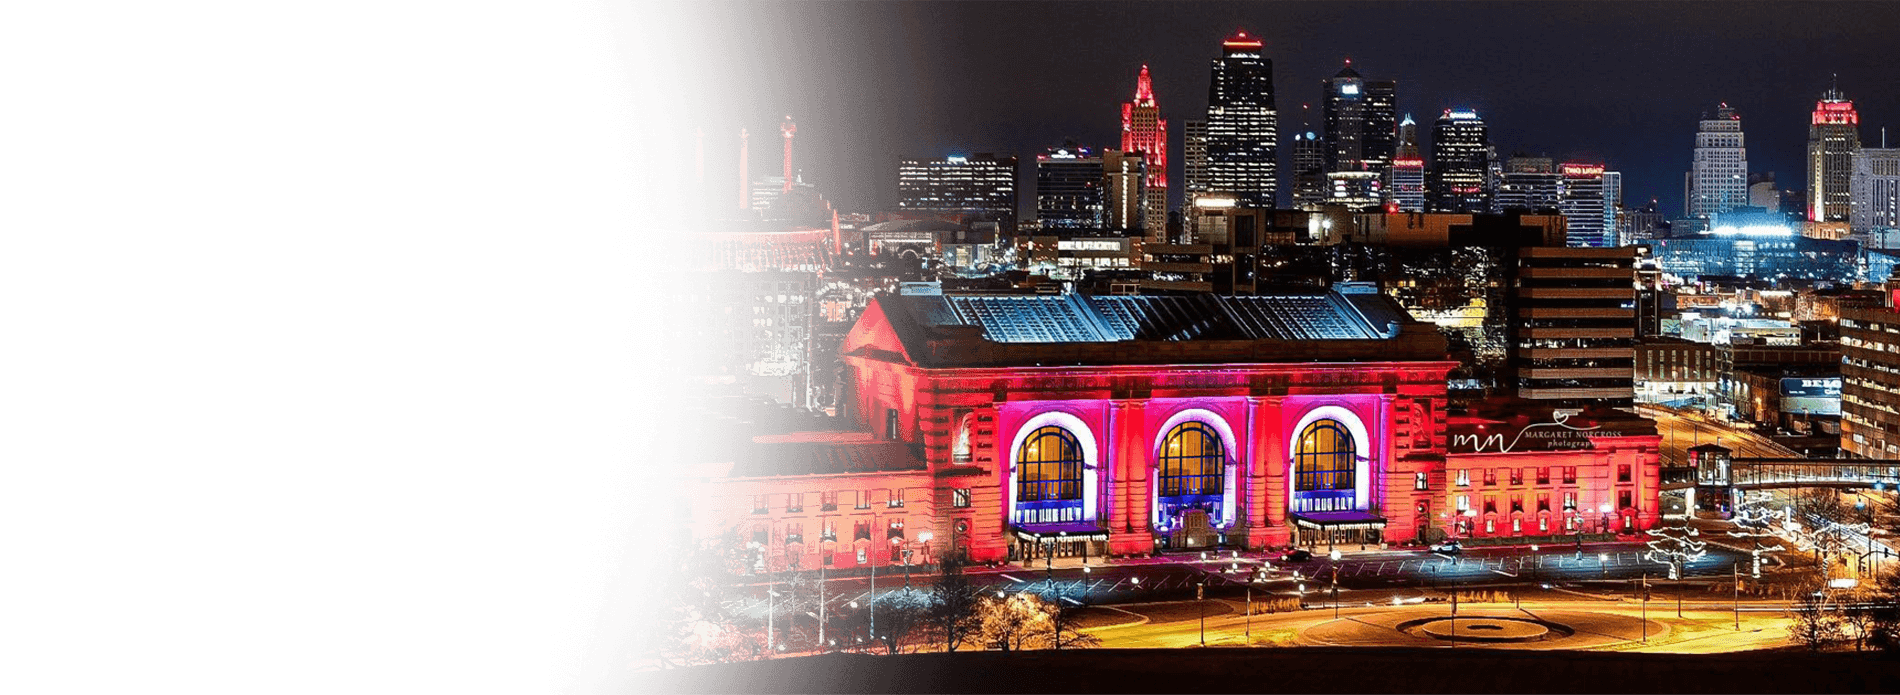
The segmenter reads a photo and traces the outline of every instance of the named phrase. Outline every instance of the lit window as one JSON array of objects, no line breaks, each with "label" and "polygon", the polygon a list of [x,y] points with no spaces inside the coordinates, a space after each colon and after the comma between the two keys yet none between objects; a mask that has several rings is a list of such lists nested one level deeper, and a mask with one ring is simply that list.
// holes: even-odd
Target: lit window
[{"label": "lit window", "polygon": [[1471,486],[1469,469],[1461,469],[1456,471],[1456,484],[1460,486]]},{"label": "lit window", "polygon": [[1415,490],[1428,490],[1428,485],[1427,474],[1423,472],[1417,472],[1415,475]]},{"label": "lit window", "polygon": [[971,490],[967,488],[961,488],[957,489],[953,489],[953,507],[958,508],[967,508],[971,507]]},{"label": "lit window", "polygon": [[1081,446],[1075,436],[1059,426],[1044,426],[1036,430],[1026,439],[1018,452],[1017,461],[1017,500],[1024,502],[1082,499],[1082,473],[1084,464]]},{"label": "lit window", "polygon": [[1356,489],[1356,446],[1353,438],[1338,420],[1322,419],[1307,426],[1298,439],[1295,456],[1295,490],[1309,494],[1300,496],[1300,511],[1330,511],[1352,509],[1355,502],[1352,492]]},{"label": "lit window", "polygon": [[1217,434],[1205,422],[1191,421],[1181,424],[1172,430],[1163,443],[1159,457],[1160,479],[1160,495],[1166,497],[1220,495],[1223,491],[1225,459],[1223,446]]}]

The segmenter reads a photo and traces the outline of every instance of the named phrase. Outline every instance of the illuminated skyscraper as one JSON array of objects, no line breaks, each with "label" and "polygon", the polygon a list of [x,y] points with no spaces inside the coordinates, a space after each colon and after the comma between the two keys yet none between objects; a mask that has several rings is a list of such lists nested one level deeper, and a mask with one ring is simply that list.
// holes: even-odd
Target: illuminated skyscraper
[{"label": "illuminated skyscraper", "polygon": [[1043,228],[1101,228],[1104,222],[1105,206],[1104,186],[1105,170],[1101,154],[1068,142],[1064,147],[1052,148],[1036,158],[1036,218]]},{"label": "illuminated skyscraper", "polygon": [[1308,117],[1311,106],[1303,104],[1301,108],[1301,129],[1293,135],[1292,163],[1293,203],[1297,209],[1315,209],[1327,199],[1325,175],[1325,147],[1311,127]]},{"label": "illuminated skyscraper", "polygon": [[1147,170],[1140,152],[1130,153],[1112,149],[1104,151],[1102,155],[1105,187],[1105,226],[1110,229],[1121,230],[1134,230],[1139,228],[1145,217],[1145,203],[1147,199],[1144,183]]},{"label": "illuminated skyscraper", "polygon": [[1387,175],[1386,193],[1388,211],[1421,212],[1425,210],[1425,164],[1417,144],[1417,125],[1408,114],[1398,126],[1398,140],[1395,155]]},{"label": "illuminated skyscraper", "polygon": [[1195,193],[1207,191],[1208,179],[1207,170],[1208,162],[1207,139],[1207,125],[1205,120],[1185,120],[1183,124],[1183,155],[1184,171],[1183,182],[1184,190],[1190,199]]},{"label": "illuminated skyscraper", "polygon": [[1900,148],[1862,148],[1854,158],[1854,168],[1851,185],[1852,195],[1852,209],[1850,217],[1850,228],[1854,233],[1872,235],[1875,244],[1883,248],[1896,238],[1890,232],[1900,228]]},{"label": "illuminated skyscraper", "polygon": [[1603,248],[1615,246],[1613,228],[1605,224],[1605,167],[1601,164],[1566,163],[1560,166],[1561,188],[1559,195],[1559,207],[1567,223],[1567,246],[1581,248]]},{"label": "illuminated skyscraper", "polygon": [[1323,83],[1323,98],[1325,170],[1329,173],[1343,171],[1361,171],[1364,157],[1365,105],[1365,82],[1358,73],[1351,68],[1349,59],[1345,67]]},{"label": "illuminated skyscraper", "polygon": [[1396,155],[1397,139],[1396,82],[1388,80],[1375,80],[1365,82],[1366,98],[1363,109],[1364,123],[1362,151],[1366,169],[1383,175]]},{"label": "illuminated skyscraper", "polygon": [[905,211],[974,215],[981,219],[998,222],[1006,229],[1013,229],[1017,219],[1016,173],[1017,158],[981,153],[970,156],[952,156],[941,159],[906,158],[899,163],[898,209]]},{"label": "illuminated skyscraper", "polygon": [[1561,174],[1556,171],[1553,161],[1547,157],[1513,156],[1507,160],[1497,195],[1497,204],[1500,210],[1522,209],[1531,211],[1558,209],[1561,186]]},{"label": "illuminated skyscraper", "polygon": [[1277,206],[1277,120],[1272,79],[1272,62],[1263,57],[1263,42],[1241,32],[1223,42],[1223,57],[1212,61],[1207,115],[1208,191],[1233,194],[1242,207],[1271,208]]},{"label": "illuminated skyscraper", "polygon": [[1718,108],[1713,118],[1705,117],[1700,122],[1685,200],[1685,215],[1689,217],[1706,217],[1749,204],[1747,185],[1748,173],[1743,134],[1739,115],[1724,102]]},{"label": "illuminated skyscraper", "polygon": [[1431,210],[1438,212],[1490,212],[1491,206],[1488,130],[1474,111],[1446,109],[1435,125],[1432,143],[1432,168],[1428,194]]},{"label": "illuminated skyscraper", "polygon": [[1858,134],[1858,115],[1852,103],[1837,88],[1828,90],[1812,112],[1808,146],[1808,190],[1807,219],[1811,221],[1849,221],[1851,206],[1851,184],[1854,155],[1861,149]]},{"label": "illuminated skyscraper", "polygon": [[1167,146],[1166,120],[1159,118],[1159,109],[1153,94],[1152,83],[1148,67],[1143,65],[1138,76],[1137,86],[1134,100],[1122,104],[1122,150],[1127,153],[1140,152],[1147,167],[1143,193],[1142,229],[1151,239],[1165,240],[1167,213]]}]

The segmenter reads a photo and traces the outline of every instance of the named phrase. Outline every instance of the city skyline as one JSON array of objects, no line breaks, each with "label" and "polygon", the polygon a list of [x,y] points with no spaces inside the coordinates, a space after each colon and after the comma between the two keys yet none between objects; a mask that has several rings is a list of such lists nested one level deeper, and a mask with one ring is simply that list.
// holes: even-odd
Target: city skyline
[{"label": "city skyline", "polygon": [[[846,210],[878,210],[895,197],[889,170],[897,157],[993,152],[1027,157],[1068,140],[1099,149],[1118,144],[1114,111],[1127,97],[1127,75],[1149,65],[1162,119],[1196,121],[1206,107],[1207,62],[1220,56],[1220,42],[1240,30],[1264,41],[1283,111],[1321,103],[1320,83],[1344,63],[1398,83],[1397,112],[1426,122],[1447,108],[1474,110],[1485,120],[1502,159],[1518,152],[1565,161],[1598,161],[1624,173],[1625,204],[1635,208],[1654,197],[1662,211],[1682,210],[1682,185],[1701,116],[1727,102],[1748,122],[1751,170],[1774,173],[1781,189],[1805,188],[1803,170],[1808,113],[1835,80],[1863,115],[1862,140],[1878,145],[1882,123],[1900,123],[1900,98],[1876,92],[1896,71],[1865,58],[1877,43],[1857,34],[1900,12],[1874,5],[1825,5],[1811,8],[1816,16],[1859,17],[1840,31],[1758,42],[1736,42],[1723,36],[1755,36],[1783,28],[1772,8],[1748,4],[1744,12],[1696,12],[1708,39],[1681,42],[1664,27],[1692,8],[1675,6],[1593,7],[1551,3],[1533,7],[1464,4],[1226,7],[1176,3],[1167,13],[1130,5],[970,5],[947,3],[912,9],[877,5],[757,7],[728,30],[740,49],[713,62],[749,71],[712,71],[734,87],[695,111],[709,154],[734,147],[739,126],[760,130],[789,113],[800,121],[801,171]],[[1430,27],[1460,20],[1471,26],[1517,27],[1518,33],[1467,46],[1464,53],[1406,50],[1402,35],[1431,35]],[[1280,135],[1280,170],[1291,170],[1291,127]],[[1280,205],[1290,204],[1292,182],[1282,174]],[[1144,27],[1135,33],[1105,33],[1119,22]],[[1329,20],[1356,15],[1355,33]],[[788,30],[809,25],[807,39],[790,41]],[[861,38],[848,41],[818,40],[844,31]],[[1181,152],[1182,129],[1176,128],[1168,147]],[[1182,205],[1179,185],[1170,190],[1170,208]],[[735,173],[708,165],[708,178]],[[1555,35],[1538,34],[1537,27],[1562,27]],[[1184,175],[1177,157],[1169,177]]]}]

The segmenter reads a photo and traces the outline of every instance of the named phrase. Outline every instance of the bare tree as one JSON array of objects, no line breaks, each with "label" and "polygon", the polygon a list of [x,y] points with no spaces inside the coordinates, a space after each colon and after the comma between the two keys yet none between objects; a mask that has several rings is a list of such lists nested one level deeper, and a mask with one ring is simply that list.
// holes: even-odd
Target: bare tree
[{"label": "bare tree", "polygon": [[943,641],[946,651],[954,652],[982,628],[982,619],[977,589],[973,587],[964,571],[964,563],[961,557],[953,554],[944,558],[940,565],[940,573],[931,593],[928,618],[933,633]]},{"label": "bare tree", "polygon": [[873,637],[885,646],[887,654],[898,654],[915,647],[912,639],[921,627],[927,626],[929,598],[926,594],[905,592],[888,594],[875,600],[878,606],[877,617],[878,634]]},{"label": "bare tree", "polygon": [[750,565],[751,559],[735,528],[670,555],[681,560],[669,568],[658,598],[666,608],[653,650],[662,665],[673,666],[755,659],[764,655],[765,649],[763,631],[743,617],[745,597],[734,590],[735,583]]},{"label": "bare tree", "polygon": [[1842,622],[1839,615],[1830,610],[1825,592],[1826,584],[1824,580],[1811,579],[1799,583],[1789,609],[1792,622],[1789,628],[1791,636],[1812,650],[1818,651],[1840,640],[1843,635]]}]

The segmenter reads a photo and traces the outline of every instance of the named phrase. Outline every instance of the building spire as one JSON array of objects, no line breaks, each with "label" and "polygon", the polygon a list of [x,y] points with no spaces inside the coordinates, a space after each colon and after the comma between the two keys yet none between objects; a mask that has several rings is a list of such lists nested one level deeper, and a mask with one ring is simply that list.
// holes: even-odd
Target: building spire
[{"label": "building spire", "polygon": [[1151,79],[1148,66],[1144,64],[1141,68],[1138,79],[1135,101],[1142,105],[1151,105],[1154,101]]}]

